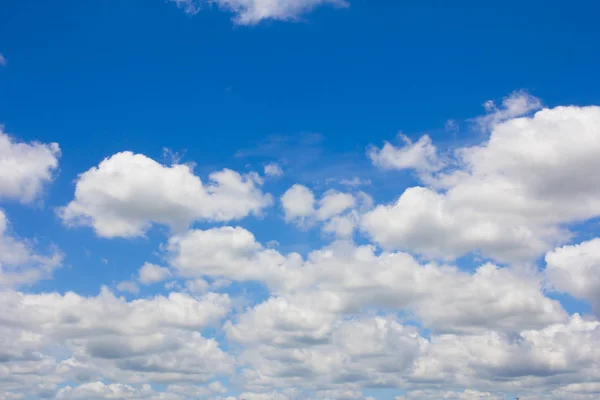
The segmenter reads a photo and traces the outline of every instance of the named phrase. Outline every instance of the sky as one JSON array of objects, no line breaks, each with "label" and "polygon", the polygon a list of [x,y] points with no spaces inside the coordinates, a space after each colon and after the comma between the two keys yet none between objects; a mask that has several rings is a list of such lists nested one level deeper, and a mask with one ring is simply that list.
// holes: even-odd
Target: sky
[{"label": "sky", "polygon": [[599,5],[592,1],[544,1],[188,0],[0,1],[0,400],[26,399],[265,400],[520,400],[597,399],[600,395],[600,113]]}]

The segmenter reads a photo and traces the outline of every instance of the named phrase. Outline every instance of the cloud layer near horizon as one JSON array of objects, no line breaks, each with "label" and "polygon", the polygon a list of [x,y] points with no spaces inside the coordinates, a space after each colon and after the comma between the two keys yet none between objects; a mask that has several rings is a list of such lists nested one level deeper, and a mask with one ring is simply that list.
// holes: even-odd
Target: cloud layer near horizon
[{"label": "cloud layer near horizon", "polygon": [[[380,388],[398,389],[397,399],[503,399],[506,393],[518,393],[522,399],[596,399],[600,393],[600,238],[584,225],[600,215],[600,106],[543,108],[539,100],[523,92],[514,92],[499,105],[486,103],[487,113],[472,122],[487,135],[480,143],[456,148],[440,148],[430,136],[370,146],[365,154],[377,169],[412,171],[419,185],[402,188],[392,201],[379,203],[355,185],[325,190],[296,183],[270,194],[263,181],[286,176],[278,164],[263,164],[264,175],[225,169],[211,173],[204,182],[189,164],[164,165],[145,155],[124,151],[110,156],[76,177],[73,194],[56,211],[66,229],[93,231],[99,239],[129,240],[156,233],[163,236],[157,250],[161,264],[147,260],[127,282],[99,282],[96,294],[28,290],[28,286],[52,276],[63,260],[61,249],[41,247],[35,238],[22,238],[3,209],[0,214],[0,399],[29,398],[82,399],[372,399],[368,391]],[[27,206],[43,197],[44,189],[57,177],[59,145],[19,141],[0,131],[0,198]],[[279,217],[286,230],[317,231],[322,244],[306,243],[308,252],[294,252],[276,247],[282,233],[268,228],[264,215]],[[571,312],[561,298],[590,305],[590,312]],[[262,226],[260,236],[248,226]]]}]

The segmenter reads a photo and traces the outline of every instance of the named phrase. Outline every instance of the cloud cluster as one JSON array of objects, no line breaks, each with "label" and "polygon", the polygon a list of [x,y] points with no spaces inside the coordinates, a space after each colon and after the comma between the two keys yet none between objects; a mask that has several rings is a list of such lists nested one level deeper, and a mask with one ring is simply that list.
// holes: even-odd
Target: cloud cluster
[{"label": "cloud cluster", "polygon": [[[554,247],[568,240],[572,234],[565,225],[600,216],[600,185],[594,172],[600,167],[600,107],[560,107],[540,110],[530,117],[519,115],[537,108],[539,104],[523,93],[514,95],[504,102],[505,108],[495,111],[489,121],[491,132],[489,138],[481,144],[456,149],[451,156],[452,164],[424,180],[425,186],[408,188],[391,204],[378,206],[363,217],[361,226],[365,233],[384,248],[409,250],[429,257],[451,259],[472,252],[504,262],[525,261],[535,259]],[[378,161],[388,153],[417,152],[414,145],[408,150],[393,150],[387,145],[378,153]],[[423,168],[423,162],[415,162],[413,168]],[[434,151],[426,151],[429,155],[435,159]],[[411,164],[406,162],[396,168]]]},{"label": "cloud cluster", "polygon": [[153,223],[167,225],[175,229],[183,229],[195,220],[216,221],[228,221],[242,218],[251,214],[260,215],[263,209],[272,203],[271,196],[262,192],[260,186],[262,182],[259,176],[255,174],[242,175],[234,171],[227,169],[210,174],[208,183],[203,183],[199,177],[194,175],[190,165],[176,164],[169,167],[161,164],[141,154],[134,154],[130,152],[120,152],[104,160],[97,166],[81,174],[77,179],[74,200],[58,211],[65,224],[91,226],[100,237],[133,237],[143,235]]},{"label": "cloud cluster", "polygon": [[[0,377],[0,398],[111,399],[183,400],[200,398],[230,400],[372,400],[366,389],[398,389],[396,400],[421,399],[500,400],[509,392],[526,399],[597,399],[600,392],[600,320],[600,238],[575,239],[590,219],[600,216],[600,185],[595,173],[600,167],[600,108],[571,106],[540,110],[541,101],[517,91],[498,105],[486,103],[487,114],[472,121],[488,135],[483,142],[447,151],[436,147],[430,137],[368,149],[368,156],[378,169],[415,169],[422,186],[405,188],[392,203],[375,205],[367,193],[350,191],[362,180],[347,181],[348,192],[329,190],[317,196],[311,188],[298,184],[281,189],[282,220],[303,229],[320,226],[323,241],[302,254],[272,245],[268,240],[280,240],[279,232],[266,229],[256,235],[242,225],[244,216],[263,214],[273,198],[261,190],[262,180],[255,172],[243,175],[227,169],[211,174],[206,184],[186,164],[163,165],[144,155],[122,151],[77,177],[74,200],[58,211],[64,224],[90,226],[101,237],[132,237],[144,235],[154,225],[170,226],[170,235],[159,248],[160,263],[145,263],[116,289],[130,293],[126,299],[103,287],[97,296],[66,293],[28,293],[11,288],[48,277],[62,260],[58,250],[40,256],[32,241],[16,237],[4,212],[0,211]],[[4,159],[25,166],[15,176],[0,168],[0,183],[9,182],[2,195],[26,203],[38,198],[57,167],[58,146],[17,143],[5,135]],[[593,305],[593,314],[567,312],[554,294],[559,293]],[[263,172],[268,176],[280,176],[279,166],[268,164]],[[29,169],[29,151],[46,167]]]},{"label": "cloud cluster", "polygon": [[339,237],[346,237],[351,236],[359,221],[360,212],[372,207],[372,198],[362,191],[355,194],[330,190],[324,193],[321,198],[317,201],[312,190],[303,185],[295,184],[282,195],[280,200],[284,213],[285,222],[292,223],[301,228],[308,228],[319,222],[323,224],[322,228],[323,232],[333,234]]},{"label": "cloud cluster", "polygon": [[[45,384],[56,385],[69,381],[82,383],[78,386],[63,388],[55,394],[59,399],[102,398],[158,398],[146,382],[180,383],[188,386],[209,382],[218,375],[232,373],[234,366],[233,359],[221,350],[215,340],[203,337],[199,331],[218,322],[229,313],[231,302],[227,295],[211,294],[198,298],[178,293],[127,302],[104,288],[98,296],[85,297],[72,293],[29,294],[10,291],[0,292],[1,317],[0,392],[30,393]],[[106,386],[101,380],[117,382]]]}]

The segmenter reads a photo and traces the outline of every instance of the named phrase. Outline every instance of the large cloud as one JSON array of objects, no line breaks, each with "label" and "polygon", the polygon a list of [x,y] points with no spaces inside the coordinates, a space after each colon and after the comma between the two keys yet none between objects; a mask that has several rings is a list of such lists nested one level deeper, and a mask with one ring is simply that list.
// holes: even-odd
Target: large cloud
[{"label": "large cloud", "polygon": [[217,0],[213,2],[206,0],[171,0],[189,14],[194,14],[200,11],[201,7],[206,4],[215,3],[220,7],[235,13],[235,19],[236,23],[244,25],[251,25],[267,19],[280,20],[292,20],[296,19],[303,14],[318,6],[328,4],[340,7],[349,5],[345,0]]},{"label": "large cloud", "polygon": [[168,259],[178,275],[190,278],[208,277],[248,281],[253,280],[265,282],[273,294],[310,294],[317,298],[322,295],[331,295],[322,303],[333,304],[338,301],[337,312],[354,312],[369,307],[408,308],[426,327],[439,331],[457,331],[466,332],[492,328],[504,331],[513,331],[525,328],[536,328],[563,321],[566,315],[559,303],[544,296],[542,292],[542,276],[528,268],[502,268],[489,264],[479,267],[472,273],[460,271],[457,267],[433,264],[422,265],[407,253],[387,252],[378,255],[372,246],[355,246],[348,242],[337,242],[325,248],[311,252],[305,260],[297,253],[284,254],[262,246],[249,231],[242,228],[223,227],[206,230],[194,230],[172,237],[166,247]]},{"label": "large cloud", "polygon": [[105,237],[131,237],[143,235],[152,223],[164,224],[176,228],[184,228],[195,220],[218,221],[227,221],[242,218],[250,214],[260,214],[264,208],[272,204],[271,196],[262,192],[259,187],[261,181],[257,174],[243,175],[228,169],[212,173],[209,177],[210,183],[204,184],[192,171],[189,165],[177,164],[167,167],[143,155],[129,152],[122,152],[114,155],[79,176],[76,184],[75,199],[58,211],[65,224],[91,225],[98,235]]},{"label": "large cloud", "polygon": [[477,252],[501,261],[531,260],[570,237],[570,233],[564,228],[564,224],[585,220],[600,215],[600,185],[595,172],[600,166],[600,107],[558,107],[539,111],[530,117],[516,117],[540,105],[524,94],[518,92],[505,102],[505,108],[493,111],[483,124],[491,126],[490,138],[480,145],[456,149],[452,158],[454,162],[437,174],[423,178],[426,187],[409,188],[392,204],[379,206],[365,215],[362,221],[362,228],[369,236],[385,248],[398,248],[438,258],[454,258],[470,252]]},{"label": "large cloud", "polygon": [[15,199],[27,204],[38,198],[46,184],[51,181],[58,166],[58,158],[60,154],[60,149],[57,143],[44,144],[37,142],[26,143],[17,141],[3,132],[3,126],[0,125],[0,198]]},{"label": "large cloud", "polygon": [[[565,386],[597,379],[600,375],[600,356],[594,344],[600,337],[600,322],[581,319],[577,314],[564,323],[554,324],[538,330],[523,330],[509,335],[490,330],[468,335],[446,334],[434,334],[427,338],[421,336],[416,328],[404,325],[392,317],[376,317],[342,318],[318,306],[328,299],[323,298],[307,299],[292,304],[287,300],[277,298],[269,300],[251,310],[235,323],[225,326],[230,339],[245,346],[238,359],[248,367],[243,376],[252,387],[291,386],[325,388],[362,388],[375,386],[425,388],[429,385],[443,385],[447,387],[474,387],[490,391],[533,393],[544,393],[549,385]],[[430,398],[415,394],[409,398]],[[472,398],[455,393],[456,398]]]},{"label": "large cloud", "polygon": [[[233,359],[222,351],[215,340],[202,337],[200,330],[216,324],[230,311],[231,303],[226,295],[208,294],[200,298],[179,293],[128,302],[103,289],[99,296],[83,297],[73,293],[62,295],[55,293],[35,295],[9,291],[0,293],[0,344],[0,391],[28,393],[39,385],[75,381],[86,383],[104,379],[118,384],[167,383],[186,382],[195,384],[209,381],[216,375],[233,373]],[[94,398],[93,394],[100,398],[129,398],[121,394],[132,390],[129,386],[89,384],[60,391],[59,398]],[[145,393],[137,388],[132,393],[141,393]]]}]

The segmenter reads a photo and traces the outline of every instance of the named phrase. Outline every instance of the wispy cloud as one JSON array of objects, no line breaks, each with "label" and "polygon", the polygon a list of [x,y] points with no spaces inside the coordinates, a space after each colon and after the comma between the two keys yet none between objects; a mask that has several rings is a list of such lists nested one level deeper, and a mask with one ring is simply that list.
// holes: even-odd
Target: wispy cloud
[{"label": "wispy cloud", "polygon": [[193,15],[199,12],[207,4],[215,4],[222,9],[234,13],[234,23],[241,25],[253,25],[259,23],[264,20],[278,20],[283,21],[296,20],[302,15],[321,5],[330,5],[340,8],[349,6],[348,2],[344,0],[211,0],[171,0],[187,14]]}]

